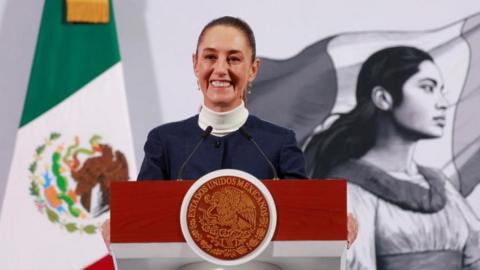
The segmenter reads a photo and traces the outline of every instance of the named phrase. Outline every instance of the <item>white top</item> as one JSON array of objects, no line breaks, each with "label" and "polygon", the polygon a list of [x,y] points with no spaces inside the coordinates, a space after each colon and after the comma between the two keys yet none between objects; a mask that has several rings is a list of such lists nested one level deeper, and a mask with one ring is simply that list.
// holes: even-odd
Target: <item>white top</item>
[{"label": "white top", "polygon": [[204,131],[208,126],[212,126],[213,129],[211,134],[217,136],[221,137],[226,135],[239,129],[247,120],[249,113],[245,106],[243,100],[240,106],[230,111],[226,112],[216,112],[203,105],[200,111],[198,119],[198,124]]}]

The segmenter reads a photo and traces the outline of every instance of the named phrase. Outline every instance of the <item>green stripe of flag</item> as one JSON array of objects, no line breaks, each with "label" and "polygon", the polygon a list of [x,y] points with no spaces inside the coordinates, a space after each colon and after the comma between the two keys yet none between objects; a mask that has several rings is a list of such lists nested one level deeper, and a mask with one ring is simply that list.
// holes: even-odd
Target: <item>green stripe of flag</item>
[{"label": "green stripe of flag", "polygon": [[110,2],[110,24],[72,24],[66,23],[65,16],[66,5],[64,0],[45,0],[43,14],[32,68],[25,102],[20,124],[21,128],[71,95],[114,64],[120,61],[120,57],[115,26],[112,4]]}]

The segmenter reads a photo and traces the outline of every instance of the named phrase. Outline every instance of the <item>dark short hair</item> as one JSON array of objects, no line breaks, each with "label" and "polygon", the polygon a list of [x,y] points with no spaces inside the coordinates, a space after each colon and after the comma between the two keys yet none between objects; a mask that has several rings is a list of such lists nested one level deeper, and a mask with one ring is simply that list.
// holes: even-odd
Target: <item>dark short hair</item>
[{"label": "dark short hair", "polygon": [[200,34],[198,38],[197,45],[196,49],[198,54],[198,47],[202,40],[206,32],[211,28],[215,26],[229,26],[234,28],[240,31],[244,34],[248,41],[249,46],[252,51],[252,61],[254,61],[256,57],[256,46],[255,37],[253,31],[249,25],[244,21],[242,19],[230,16],[225,16],[218,18],[211,21],[206,25],[205,25]]}]

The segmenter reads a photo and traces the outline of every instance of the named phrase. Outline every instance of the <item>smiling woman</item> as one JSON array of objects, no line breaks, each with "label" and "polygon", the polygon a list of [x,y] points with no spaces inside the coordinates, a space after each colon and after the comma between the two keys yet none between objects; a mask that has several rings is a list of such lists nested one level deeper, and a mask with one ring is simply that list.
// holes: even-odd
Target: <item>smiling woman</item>
[{"label": "smiling woman", "polygon": [[[199,114],[184,120],[159,126],[150,131],[144,149],[146,154],[137,180],[197,179],[210,172],[221,169],[238,169],[249,173],[259,179],[286,178],[301,179],[306,178],[304,155],[299,148],[293,131],[262,120],[250,114],[245,105],[247,89],[257,75],[260,63],[256,57],[255,40],[253,32],[246,22],[240,19],[226,16],[214,20],[205,26],[199,37],[196,52],[192,55],[193,68],[203,95],[203,104]],[[358,228],[355,218],[348,215],[348,247],[355,240]],[[108,245],[109,233],[103,236]],[[274,170],[270,167],[269,162],[273,164]]]},{"label": "smiling woman", "polygon": [[260,63],[255,54],[255,40],[253,32],[247,23],[240,19],[226,16],[213,20],[204,27],[199,36],[196,52],[192,56],[193,68],[203,95],[203,104],[199,114],[185,120],[160,126],[150,131],[145,147],[145,156],[138,179],[163,180],[182,178],[195,180],[212,171],[225,168],[244,170],[260,179],[269,179],[274,177],[271,168],[255,146],[240,130],[246,131],[260,146],[274,166],[280,178],[306,178],[304,159],[301,151],[298,147],[293,131],[280,127],[249,114],[245,104],[247,89],[257,75]]},{"label": "smiling woman", "polygon": [[237,24],[239,25],[217,24],[214,21],[207,26],[200,36],[196,54],[192,56],[195,74],[197,78],[204,97],[204,105],[213,110],[222,112],[231,110],[241,105],[242,100],[245,99],[245,91],[250,83],[254,80],[257,74],[259,66],[259,59],[255,57],[254,47],[255,45],[253,34],[247,25]]}]

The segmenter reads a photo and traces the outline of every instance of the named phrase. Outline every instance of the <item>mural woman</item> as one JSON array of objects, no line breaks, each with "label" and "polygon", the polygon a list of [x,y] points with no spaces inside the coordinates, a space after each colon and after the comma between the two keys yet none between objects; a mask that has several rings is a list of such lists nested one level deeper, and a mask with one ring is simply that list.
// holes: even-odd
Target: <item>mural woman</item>
[{"label": "mural woman", "polygon": [[347,255],[348,269],[480,269],[480,226],[464,199],[440,171],[417,164],[413,158],[415,147],[419,140],[437,138],[443,135],[446,118],[447,103],[444,97],[444,85],[441,72],[429,54],[416,48],[403,46],[383,49],[370,56],[360,70],[356,91],[357,104],[350,112],[343,114],[327,129],[313,136],[305,149],[310,176],[317,178],[348,178],[348,206],[358,219],[359,227],[358,239]]}]

